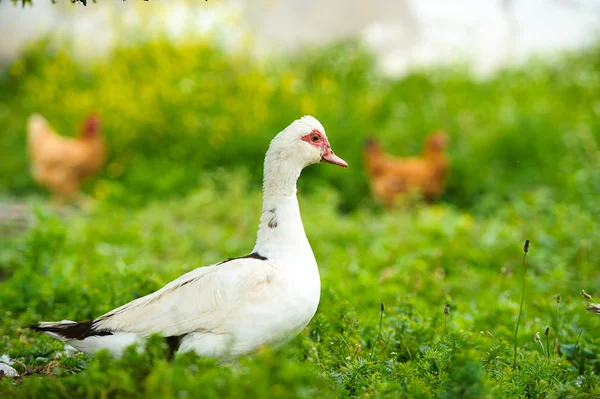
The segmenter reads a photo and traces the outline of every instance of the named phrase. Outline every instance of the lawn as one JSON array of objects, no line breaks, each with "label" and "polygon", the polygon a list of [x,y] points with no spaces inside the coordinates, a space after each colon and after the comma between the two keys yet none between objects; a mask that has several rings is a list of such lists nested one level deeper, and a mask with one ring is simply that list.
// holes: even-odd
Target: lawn
[{"label": "lawn", "polygon": [[[303,53],[295,58],[262,62],[242,53],[229,54],[207,41],[175,46],[161,40],[120,47],[108,59],[82,64],[48,41],[35,44],[22,58],[0,70],[0,198],[3,204],[25,203],[33,215],[28,223],[4,220],[0,226],[0,354],[7,354],[23,377],[0,379],[1,397],[401,397],[419,398],[600,397],[600,316],[586,311],[587,301],[579,295],[582,288],[593,295],[600,290],[600,62],[600,47],[548,60],[535,60],[481,80],[462,70],[419,71],[398,79],[380,76],[369,53],[356,43],[347,42]],[[350,163],[348,171],[325,164],[308,167],[299,181],[299,199],[304,225],[320,268],[323,293],[317,314],[301,335],[281,349],[262,351],[225,366],[188,354],[169,362],[163,341],[153,338],[144,353],[129,352],[119,361],[106,356],[61,356],[63,344],[20,327],[40,320],[89,319],[154,290],[191,269],[250,252],[253,245],[260,212],[261,163],[270,138],[302,114],[312,114],[323,122],[335,152]],[[48,207],[47,196],[28,176],[24,142],[24,123],[30,112],[42,112],[59,131],[70,135],[90,108],[100,112],[111,151],[108,165],[84,190],[97,201],[88,211],[67,208],[58,212]],[[383,210],[369,196],[360,153],[364,137],[374,133],[393,154],[418,154],[423,137],[441,127],[450,135],[451,175],[447,191],[439,203]],[[514,342],[525,272],[525,291],[514,366]],[[532,243],[523,263],[525,239]]]}]

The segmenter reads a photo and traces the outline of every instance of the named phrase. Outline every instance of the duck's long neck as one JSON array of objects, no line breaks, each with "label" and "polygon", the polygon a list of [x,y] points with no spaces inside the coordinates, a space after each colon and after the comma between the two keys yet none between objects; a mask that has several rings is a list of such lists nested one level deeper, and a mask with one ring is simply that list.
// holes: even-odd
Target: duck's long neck
[{"label": "duck's long neck", "polygon": [[296,183],[301,171],[300,167],[292,167],[288,163],[267,154],[265,161],[265,166],[263,188],[263,204],[254,252],[269,259],[289,260],[301,256],[307,256],[314,257],[305,233],[301,218],[296,192]]}]

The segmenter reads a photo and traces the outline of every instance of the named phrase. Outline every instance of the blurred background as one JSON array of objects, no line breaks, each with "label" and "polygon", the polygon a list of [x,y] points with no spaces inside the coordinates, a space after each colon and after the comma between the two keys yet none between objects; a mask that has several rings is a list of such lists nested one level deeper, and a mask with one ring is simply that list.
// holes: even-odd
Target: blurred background
[{"label": "blurred background", "polygon": [[600,185],[598,145],[600,105],[598,76],[600,1],[544,0],[379,1],[375,6],[357,0],[299,1],[274,0],[217,2],[130,1],[87,5],[38,1],[32,5],[3,1],[0,5],[0,60],[0,121],[1,131],[0,192],[5,197],[21,197],[40,192],[29,175],[25,150],[25,121],[32,112],[40,112],[62,135],[73,135],[86,114],[93,111],[101,115],[103,130],[108,142],[108,163],[84,189],[96,199],[140,204],[154,198],[182,195],[198,185],[200,175],[220,168],[247,169],[258,186],[262,159],[270,138],[299,115],[312,114],[323,122],[335,148],[352,166],[344,177],[330,168],[307,171],[301,185],[307,188],[327,182],[343,193],[340,210],[348,211],[369,200],[368,185],[362,170],[361,153],[364,136],[375,135],[390,154],[417,155],[428,132],[443,128],[450,136],[451,173],[443,200],[464,208],[482,203],[483,196],[502,200],[526,191],[544,189],[563,200],[599,192]]}]

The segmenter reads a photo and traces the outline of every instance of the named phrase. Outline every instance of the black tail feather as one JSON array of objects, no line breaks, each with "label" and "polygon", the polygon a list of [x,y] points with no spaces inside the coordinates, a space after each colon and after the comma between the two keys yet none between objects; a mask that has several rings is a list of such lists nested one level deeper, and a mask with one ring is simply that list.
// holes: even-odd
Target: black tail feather
[{"label": "black tail feather", "polygon": [[95,320],[69,323],[65,322],[60,322],[46,325],[42,324],[33,324],[24,326],[24,328],[28,328],[40,332],[50,332],[67,339],[73,339],[80,340],[92,336],[101,336],[112,335],[111,331],[94,329]]}]

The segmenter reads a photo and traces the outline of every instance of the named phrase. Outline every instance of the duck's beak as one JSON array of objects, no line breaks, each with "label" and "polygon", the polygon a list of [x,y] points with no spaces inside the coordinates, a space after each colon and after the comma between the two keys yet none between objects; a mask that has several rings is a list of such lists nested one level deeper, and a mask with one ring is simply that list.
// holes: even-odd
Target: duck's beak
[{"label": "duck's beak", "polygon": [[345,168],[349,167],[348,166],[347,162],[342,159],[336,155],[334,153],[330,148],[327,148],[325,152],[322,156],[320,162],[325,162],[341,166]]}]

